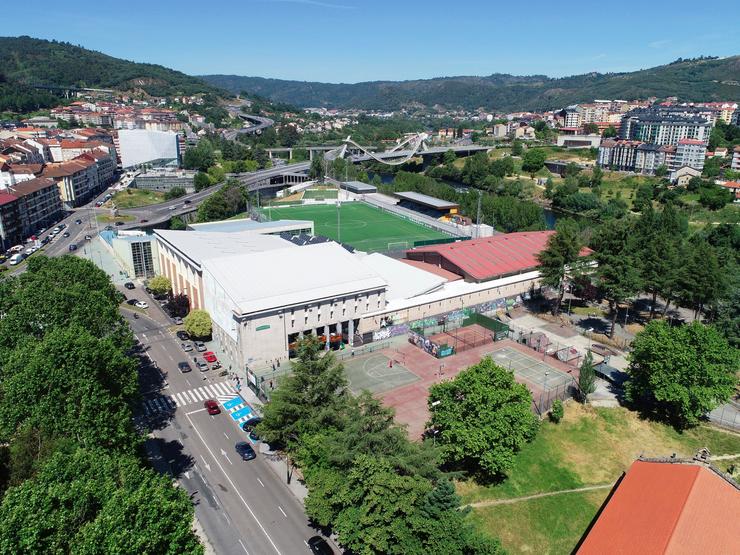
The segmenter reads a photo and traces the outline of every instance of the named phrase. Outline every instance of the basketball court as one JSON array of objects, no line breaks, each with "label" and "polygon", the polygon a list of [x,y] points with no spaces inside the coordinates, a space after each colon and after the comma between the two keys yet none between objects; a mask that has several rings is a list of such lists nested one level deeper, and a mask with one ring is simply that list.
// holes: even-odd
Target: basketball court
[{"label": "basketball court", "polygon": [[349,383],[350,390],[356,395],[362,391],[367,390],[374,394],[392,390],[418,381],[420,378],[405,367],[401,355],[390,353],[392,358],[380,352],[364,356],[350,358],[343,361],[346,376]]},{"label": "basketball court", "polygon": [[511,371],[523,380],[535,385],[544,391],[564,386],[573,380],[572,376],[553,367],[531,356],[510,347],[504,347],[488,354],[496,364]]}]

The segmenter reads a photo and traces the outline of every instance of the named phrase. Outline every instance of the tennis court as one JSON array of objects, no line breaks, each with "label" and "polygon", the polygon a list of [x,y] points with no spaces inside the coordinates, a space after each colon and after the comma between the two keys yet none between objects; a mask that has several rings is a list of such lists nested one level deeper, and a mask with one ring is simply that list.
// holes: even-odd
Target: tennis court
[{"label": "tennis court", "polygon": [[332,239],[346,243],[361,251],[372,252],[413,247],[415,241],[449,238],[446,234],[399,217],[361,202],[344,202],[338,208],[336,204],[324,205],[304,205],[263,209],[264,213],[273,220],[286,219],[313,220],[316,234],[326,236]]},{"label": "tennis court", "polygon": [[348,380],[350,389],[355,395],[364,390],[368,390],[372,393],[384,392],[419,380],[420,378],[404,367],[401,360],[395,359],[392,363],[389,357],[380,353],[375,353],[367,356],[355,357],[343,361],[346,376]]},{"label": "tennis court", "polygon": [[572,376],[545,363],[519,351],[510,347],[504,347],[489,354],[497,365],[513,371],[515,375],[530,383],[534,384],[545,391],[564,386],[572,382],[573,378]]}]

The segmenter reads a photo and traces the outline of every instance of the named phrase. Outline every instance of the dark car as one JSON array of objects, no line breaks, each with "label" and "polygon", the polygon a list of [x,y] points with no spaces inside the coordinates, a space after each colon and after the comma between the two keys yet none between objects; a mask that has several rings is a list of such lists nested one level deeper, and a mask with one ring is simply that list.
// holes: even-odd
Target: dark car
[{"label": "dark car", "polygon": [[87,241],[89,241],[93,238],[89,235],[85,235],[84,238]]},{"label": "dark car", "polygon": [[192,369],[188,363],[186,362],[182,362],[178,363],[178,369],[179,369],[181,373],[187,373],[192,371]]},{"label": "dark car", "polygon": [[142,219],[141,218],[140,223],[148,223],[149,220],[147,219]]},{"label": "dark car", "polygon": [[178,330],[176,333],[177,338],[181,340],[182,341],[186,341],[190,340],[190,336],[189,335],[186,331],[182,330]]},{"label": "dark car", "polygon": [[306,542],[312,552],[316,555],[334,555],[334,551],[329,545],[323,537],[319,536],[313,536]]},{"label": "dark car", "polygon": [[260,440],[259,436],[255,429],[256,425],[262,421],[262,417],[253,417],[242,424],[241,426],[244,432],[248,433],[251,440],[256,441]]},{"label": "dark car", "polygon": [[[45,238],[41,240],[41,243],[45,245],[49,243],[51,241],[51,237],[50,236],[46,236]],[[66,234],[66,236],[69,236],[69,234]]]},{"label": "dark car", "polygon": [[125,302],[129,305],[134,306],[138,301],[139,300],[135,299],[131,298],[133,299],[129,299]]},{"label": "dark car", "polygon": [[80,219],[76,219],[75,222],[77,225],[81,225],[82,224],[82,220]]},{"label": "dark car", "polygon": [[61,235],[65,238],[66,238],[70,237],[70,233],[69,232],[65,232]]},{"label": "dark car", "polygon": [[116,226],[120,226],[124,225],[124,222],[120,221],[116,221],[115,224]]},{"label": "dark car", "polygon": [[183,204],[191,204],[191,200],[186,199],[186,200],[183,201]]},{"label": "dark car", "polygon": [[204,402],[204,407],[207,411],[209,415],[215,415],[220,414],[221,410],[216,400],[209,399]]},{"label": "dark car", "polygon": [[125,288],[131,290],[135,289],[135,287],[134,283],[130,282],[126,282],[124,285]]},{"label": "dark car", "polygon": [[68,250],[71,252],[76,251],[78,247],[77,246],[76,244],[71,244],[70,246],[69,244]]},{"label": "dark car", "polygon": [[242,459],[246,461],[251,460],[256,458],[256,454],[254,450],[251,445],[247,442],[239,442],[235,444],[235,449]]},{"label": "dark car", "polygon": [[113,226],[109,225],[107,225],[104,229],[108,231],[110,231],[114,229]]}]

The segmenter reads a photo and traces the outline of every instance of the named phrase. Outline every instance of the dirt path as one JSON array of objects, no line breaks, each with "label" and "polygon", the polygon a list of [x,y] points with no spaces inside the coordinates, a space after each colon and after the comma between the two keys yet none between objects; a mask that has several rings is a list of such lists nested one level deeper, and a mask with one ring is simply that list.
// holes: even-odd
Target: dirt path
[{"label": "dirt path", "polygon": [[615,482],[612,483],[588,486],[578,488],[535,494],[521,497],[506,499],[502,499],[483,501],[470,504],[471,507],[483,507],[497,505],[510,504],[535,499],[568,493],[572,493],[595,490],[601,489],[612,488]]}]

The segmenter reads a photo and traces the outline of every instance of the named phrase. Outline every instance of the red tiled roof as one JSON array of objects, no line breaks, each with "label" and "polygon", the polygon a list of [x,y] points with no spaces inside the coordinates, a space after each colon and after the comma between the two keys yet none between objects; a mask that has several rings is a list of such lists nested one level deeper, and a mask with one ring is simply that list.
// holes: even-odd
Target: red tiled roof
[{"label": "red tiled roof", "polygon": [[740,189],[740,182],[734,181],[728,181],[726,182],[721,184],[721,186],[735,190],[736,189]]},{"label": "red tiled roof", "polygon": [[679,140],[679,144],[702,145],[706,144],[703,141],[695,139],[684,138]]},{"label": "red tiled roof", "polygon": [[18,200],[17,197],[11,194],[4,192],[0,192],[0,206],[1,206],[14,202]]},{"label": "red tiled roof", "polygon": [[463,279],[459,275],[429,263],[417,260],[405,259],[401,259],[400,261],[414,267],[444,278],[449,282]]},{"label": "red tiled roof", "polygon": [[[415,260],[429,261],[427,254],[438,255],[466,275],[477,281],[482,281],[505,275],[510,275],[526,270],[535,269],[539,264],[536,255],[545,248],[549,237],[555,233],[554,231],[539,231],[537,232],[521,232],[497,235],[490,237],[452,243],[426,246],[407,251],[406,257]],[[582,257],[591,253],[590,249],[584,249],[581,253]]]},{"label": "red tiled roof", "polygon": [[701,465],[676,462],[638,461],[634,462],[614,492],[578,550],[579,555],[603,555],[633,553],[644,555],[671,553],[736,553],[740,544],[740,488],[716,474],[712,469]]}]

